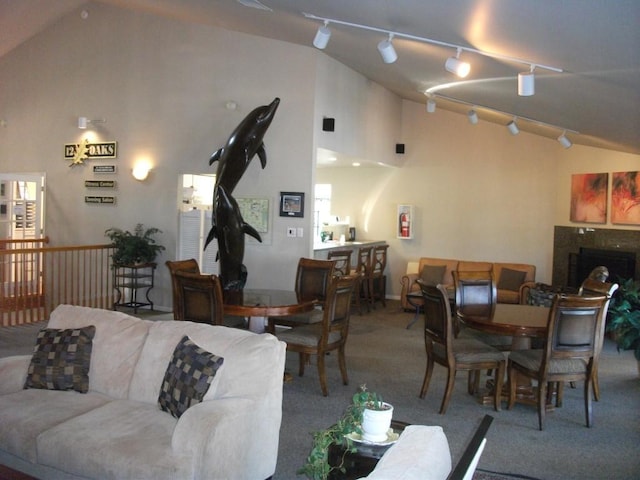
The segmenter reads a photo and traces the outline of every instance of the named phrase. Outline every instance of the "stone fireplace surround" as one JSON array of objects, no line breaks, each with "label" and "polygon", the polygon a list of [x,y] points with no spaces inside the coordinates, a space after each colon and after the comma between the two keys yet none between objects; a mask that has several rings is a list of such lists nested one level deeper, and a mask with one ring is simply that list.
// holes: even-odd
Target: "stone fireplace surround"
[{"label": "stone fireplace surround", "polygon": [[640,278],[640,230],[629,230],[613,229],[579,226],[572,227],[564,226],[554,226],[554,242],[552,282],[553,286],[572,287],[578,287],[583,279],[576,276],[575,261],[580,252],[581,247],[585,248],[602,250],[606,253],[613,253],[626,252],[635,254],[635,278]]}]

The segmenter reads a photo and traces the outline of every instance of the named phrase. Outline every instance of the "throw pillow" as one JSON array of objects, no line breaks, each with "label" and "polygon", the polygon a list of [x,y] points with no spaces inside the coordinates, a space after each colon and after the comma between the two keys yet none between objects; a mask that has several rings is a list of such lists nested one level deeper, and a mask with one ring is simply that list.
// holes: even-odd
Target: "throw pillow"
[{"label": "throw pillow", "polygon": [[217,372],[223,363],[224,359],[209,352],[196,345],[188,336],[184,336],[177,345],[167,368],[162,384],[158,401],[160,409],[169,413],[177,419],[191,406],[201,402]]},{"label": "throw pillow", "polygon": [[422,281],[426,284],[430,286],[436,286],[443,283],[443,280],[446,269],[446,265],[439,266],[425,265],[420,273],[420,277]]},{"label": "throw pillow", "polygon": [[520,287],[524,282],[526,276],[526,272],[522,271],[513,270],[508,268],[502,268],[499,280],[497,285],[497,289],[516,291],[518,291]]},{"label": "throw pillow", "polygon": [[38,334],[24,388],[33,388],[55,390],[74,390],[81,393],[87,393],[89,386],[89,375],[92,347],[92,342],[96,329],[94,325],[81,328],[73,329],[42,329]]}]

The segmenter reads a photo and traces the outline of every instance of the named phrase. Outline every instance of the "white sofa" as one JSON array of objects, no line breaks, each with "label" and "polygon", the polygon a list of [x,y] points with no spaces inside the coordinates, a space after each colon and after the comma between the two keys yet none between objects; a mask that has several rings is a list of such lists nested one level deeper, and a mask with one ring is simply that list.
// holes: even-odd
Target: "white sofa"
[{"label": "white sofa", "polygon": [[[94,325],[96,329],[92,347],[88,392],[24,388],[31,355],[0,358],[0,463],[40,478],[149,479],[262,479],[270,477],[275,471],[282,411],[282,382],[285,358],[285,344],[269,334],[260,335],[232,328],[176,321],[157,321],[141,320],[119,312],[64,305],[53,311],[47,326],[52,329],[68,329]],[[225,358],[202,402],[190,407],[177,419],[158,407],[158,394],[175,347],[185,334],[203,349]]]}]

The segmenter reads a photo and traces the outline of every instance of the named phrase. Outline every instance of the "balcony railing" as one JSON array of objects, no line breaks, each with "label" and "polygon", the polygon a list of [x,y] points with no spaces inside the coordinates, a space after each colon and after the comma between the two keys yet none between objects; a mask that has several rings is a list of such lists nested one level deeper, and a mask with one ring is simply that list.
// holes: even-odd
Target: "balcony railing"
[{"label": "balcony railing", "polygon": [[61,304],[69,304],[108,309],[113,308],[114,296],[113,279],[110,266],[113,247],[109,245],[101,245],[54,247],[34,246],[47,242],[43,240],[0,240],[0,326],[7,326],[38,322],[47,319],[52,310]]}]

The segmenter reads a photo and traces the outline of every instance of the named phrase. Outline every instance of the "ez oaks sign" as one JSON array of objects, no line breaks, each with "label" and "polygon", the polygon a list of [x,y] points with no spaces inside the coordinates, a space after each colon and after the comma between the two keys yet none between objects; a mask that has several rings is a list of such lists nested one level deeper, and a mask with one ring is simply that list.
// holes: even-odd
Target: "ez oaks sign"
[{"label": "ez oaks sign", "polygon": [[85,160],[98,159],[112,159],[117,157],[117,141],[109,142],[91,143],[85,139],[81,144],[65,144],[64,149],[64,159],[72,162],[69,166],[73,166],[77,164],[83,164]]}]

